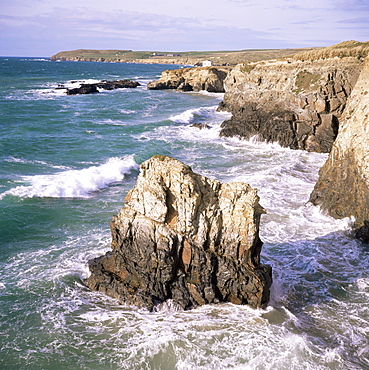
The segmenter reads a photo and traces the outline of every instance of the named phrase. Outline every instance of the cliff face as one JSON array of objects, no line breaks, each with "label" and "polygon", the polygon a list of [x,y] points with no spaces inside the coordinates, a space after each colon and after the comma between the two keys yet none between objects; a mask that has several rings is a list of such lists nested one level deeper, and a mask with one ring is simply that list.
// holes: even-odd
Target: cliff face
[{"label": "cliff face", "polygon": [[328,211],[331,216],[338,218],[352,216],[356,217],[356,226],[361,228],[361,232],[364,232],[363,238],[369,241],[369,125],[369,59],[366,58],[362,71],[348,101],[342,118],[338,135],[328,159],[320,171],[318,181],[311,196],[310,201]]},{"label": "cliff face", "polygon": [[186,68],[174,70],[167,70],[163,72],[159,80],[150,82],[147,87],[152,90],[171,89],[176,89],[182,91],[198,91],[205,90],[211,92],[224,92],[224,81],[231,67],[196,67],[194,68]]},{"label": "cliff face", "polygon": [[219,108],[232,112],[232,118],[222,124],[221,136],[237,136],[248,138],[257,135],[259,139],[271,142],[279,142],[282,146],[298,149],[320,152],[329,152],[337,134],[340,119],[348,98],[356,82],[362,67],[362,62],[357,58],[337,58],[328,60],[304,61],[264,62],[237,65],[228,75],[224,82],[226,94]]},{"label": "cliff face", "polygon": [[136,185],[127,195],[125,205],[111,223],[112,241],[112,251],[101,257],[88,262],[92,274],[85,282],[91,289],[101,291],[126,303],[153,309],[155,305],[170,299],[178,306],[187,309],[208,303],[214,303],[227,301],[237,304],[248,304],[253,307],[264,307],[268,303],[271,280],[271,267],[260,264],[261,241],[258,234],[260,217],[264,210],[259,204],[259,199],[255,190],[245,183],[235,183],[223,184],[194,173],[189,167],[174,159],[162,156],[156,156],[140,165],[141,171]]}]

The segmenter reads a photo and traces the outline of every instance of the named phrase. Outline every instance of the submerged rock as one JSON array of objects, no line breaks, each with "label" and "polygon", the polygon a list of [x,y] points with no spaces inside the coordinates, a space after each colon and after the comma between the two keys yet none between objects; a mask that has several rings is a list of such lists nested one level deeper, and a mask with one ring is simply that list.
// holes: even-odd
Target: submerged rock
[{"label": "submerged rock", "polygon": [[319,179],[310,197],[310,201],[315,205],[319,205],[333,217],[340,218],[355,216],[355,225],[358,229],[356,235],[365,241],[369,241],[369,59],[366,58],[364,66],[356,84],[347,103],[338,135],[328,159],[319,172]]},{"label": "submerged rock", "polygon": [[90,289],[103,292],[118,299],[123,303],[154,309],[156,305],[169,300],[183,309],[188,309],[209,303],[230,302],[237,304],[247,304],[253,307],[264,307],[268,304],[272,279],[271,267],[260,263],[260,254],[262,243],[259,237],[259,225],[260,217],[265,211],[260,205],[256,190],[244,183],[222,183],[207,178],[193,172],[190,167],[177,160],[164,156],[155,156],[140,165],[141,170],[136,185],[127,195],[125,205],[111,223],[112,243],[112,251],[101,257],[88,261],[91,275],[85,282]]}]

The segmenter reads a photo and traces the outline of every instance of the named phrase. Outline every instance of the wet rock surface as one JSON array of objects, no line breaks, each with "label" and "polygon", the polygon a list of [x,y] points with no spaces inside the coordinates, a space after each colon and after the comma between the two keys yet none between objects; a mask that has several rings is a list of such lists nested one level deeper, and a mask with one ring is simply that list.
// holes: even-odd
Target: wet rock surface
[{"label": "wet rock surface", "polygon": [[112,242],[112,251],[101,257],[88,261],[91,275],[85,282],[88,287],[119,299],[123,303],[153,309],[159,304],[168,301],[183,309],[189,309],[201,305],[222,302],[231,302],[237,304],[247,304],[253,307],[264,307],[268,304],[272,279],[271,267],[260,263],[260,255],[262,243],[259,237],[259,223],[261,214],[266,212],[260,205],[256,190],[243,183],[222,183],[207,178],[193,172],[190,167],[173,158],[162,156],[155,156],[140,165],[141,171],[135,187],[128,193],[125,205],[117,216],[113,217],[111,224]]}]

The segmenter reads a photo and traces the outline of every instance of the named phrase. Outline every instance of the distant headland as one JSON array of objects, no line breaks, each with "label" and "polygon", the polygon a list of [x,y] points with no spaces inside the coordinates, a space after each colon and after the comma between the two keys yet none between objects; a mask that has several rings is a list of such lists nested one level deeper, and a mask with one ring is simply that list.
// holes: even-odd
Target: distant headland
[{"label": "distant headland", "polygon": [[50,57],[52,61],[79,61],[102,62],[141,63],[158,64],[171,64],[202,65],[204,61],[209,61],[213,65],[235,65],[241,63],[275,59],[282,59],[291,58],[297,60],[315,60],[320,58],[324,59],[333,57],[364,56],[368,55],[369,46],[369,42],[345,41],[329,47],[318,47],[287,49],[258,49],[234,51],[199,51],[177,52],[142,51],[122,50],[103,50],[81,49],[69,51],[62,51]]},{"label": "distant headland", "polygon": [[247,61],[257,61],[283,58],[292,56],[299,52],[315,50],[319,48],[307,48],[305,49],[270,49],[231,51],[203,51],[177,52],[134,51],[130,50],[97,50],[83,49],[68,51],[63,51],[53,55],[50,59],[54,61],[58,60],[65,61],[79,61],[102,62],[142,63],[157,64],[171,64],[200,65],[206,61],[210,61],[214,65],[233,65]]}]

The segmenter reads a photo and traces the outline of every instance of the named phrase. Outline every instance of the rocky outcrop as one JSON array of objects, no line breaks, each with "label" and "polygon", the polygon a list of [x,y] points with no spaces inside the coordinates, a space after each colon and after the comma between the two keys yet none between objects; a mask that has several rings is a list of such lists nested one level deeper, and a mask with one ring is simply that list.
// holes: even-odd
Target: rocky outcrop
[{"label": "rocky outcrop", "polygon": [[225,97],[219,108],[232,113],[232,118],[222,124],[221,136],[238,136],[248,139],[256,135],[261,141],[274,142],[279,142],[281,146],[310,151],[323,152],[329,152],[337,135],[340,119],[348,98],[356,82],[362,67],[362,61],[357,58],[337,58],[328,60],[303,61],[262,62],[237,65],[228,75],[224,82]]},{"label": "rocky outcrop", "polygon": [[154,309],[156,305],[169,300],[179,307],[188,309],[201,305],[220,302],[231,302],[237,304],[247,304],[253,307],[265,307],[269,299],[269,290],[271,283],[271,268],[260,263],[260,254],[262,243],[259,237],[259,219],[264,210],[260,205],[256,190],[243,183],[220,183],[192,172],[191,168],[172,158],[163,156],[155,156],[140,165],[141,171],[135,187],[128,193],[125,205],[111,223],[112,243],[112,251],[103,256],[89,262],[91,275],[85,282],[91,289],[103,292],[118,299],[124,303]]},{"label": "rocky outcrop", "polygon": [[[98,93],[99,91],[96,84],[82,84],[78,87],[74,88],[67,88],[66,90],[66,94],[69,95],[87,94]],[[63,88],[65,87],[59,87],[59,89]]]},{"label": "rocky outcrop", "polygon": [[[126,80],[108,81],[104,80],[98,83],[86,84],[82,84],[78,87],[72,88],[66,88],[66,94],[69,95],[85,94],[98,93],[99,89],[110,90],[121,88],[135,88],[141,85],[136,81]],[[57,88],[61,90],[65,86],[61,85]]]},{"label": "rocky outcrop", "polygon": [[197,67],[193,68],[184,68],[180,69],[163,71],[160,79],[156,81],[153,81],[148,84],[147,88],[152,90],[173,89],[184,91],[193,91],[197,92],[203,90],[210,92],[224,92],[224,86],[223,84],[226,77],[231,68],[229,67]]},{"label": "rocky outcrop", "polygon": [[349,99],[343,115],[338,135],[328,159],[320,171],[318,181],[311,195],[310,200],[314,204],[319,205],[333,217],[340,218],[354,216],[356,220],[356,225],[359,229],[357,236],[369,242],[369,59],[367,57],[363,69]]}]

